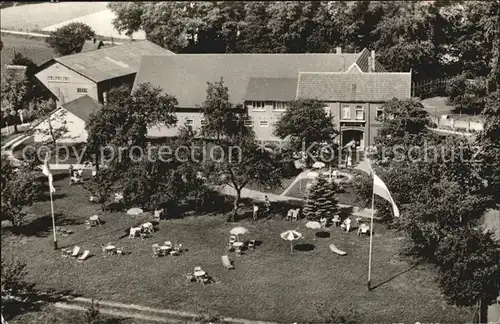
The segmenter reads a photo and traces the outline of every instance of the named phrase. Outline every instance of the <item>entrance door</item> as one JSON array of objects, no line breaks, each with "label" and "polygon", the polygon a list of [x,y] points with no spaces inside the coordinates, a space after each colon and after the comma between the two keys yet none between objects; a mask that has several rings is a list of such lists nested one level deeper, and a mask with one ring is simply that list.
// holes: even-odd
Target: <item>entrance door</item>
[{"label": "entrance door", "polygon": [[354,140],[356,149],[364,149],[364,132],[359,130],[346,130],[342,132],[342,146],[346,145],[350,142]]}]

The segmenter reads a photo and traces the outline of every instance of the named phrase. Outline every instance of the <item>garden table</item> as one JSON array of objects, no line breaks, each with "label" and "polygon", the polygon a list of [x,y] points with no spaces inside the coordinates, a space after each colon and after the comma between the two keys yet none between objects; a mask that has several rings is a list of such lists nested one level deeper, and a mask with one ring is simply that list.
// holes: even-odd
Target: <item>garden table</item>
[{"label": "garden table", "polygon": [[206,275],[206,272],[202,270],[198,270],[200,271],[195,271],[194,274],[195,277],[202,277]]},{"label": "garden table", "polygon": [[89,218],[90,222],[95,224],[100,225],[100,220],[98,215],[94,215]]},{"label": "garden table", "polygon": [[116,247],[113,245],[109,245],[105,247],[105,248],[107,252],[108,253],[112,254],[113,253],[116,251]]}]

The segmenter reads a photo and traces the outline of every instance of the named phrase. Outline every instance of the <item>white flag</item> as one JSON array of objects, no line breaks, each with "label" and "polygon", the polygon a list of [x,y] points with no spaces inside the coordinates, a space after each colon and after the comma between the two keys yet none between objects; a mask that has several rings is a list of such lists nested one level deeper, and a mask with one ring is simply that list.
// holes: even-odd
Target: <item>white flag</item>
[{"label": "white flag", "polygon": [[52,173],[51,173],[48,161],[48,159],[46,159],[42,168],[42,173],[48,177],[49,186],[51,193],[55,193],[55,189],[53,185],[53,180]]},{"label": "white flag", "polygon": [[399,217],[400,215],[399,210],[387,187],[383,181],[376,175],[373,173],[374,178],[373,185],[373,193],[383,198],[391,203],[393,208],[394,215],[395,217]]}]

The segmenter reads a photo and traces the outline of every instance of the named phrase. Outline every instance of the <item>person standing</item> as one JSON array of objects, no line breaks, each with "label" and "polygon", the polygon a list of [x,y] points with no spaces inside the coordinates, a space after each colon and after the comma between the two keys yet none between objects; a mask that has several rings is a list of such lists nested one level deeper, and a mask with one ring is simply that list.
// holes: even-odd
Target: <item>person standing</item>
[{"label": "person standing", "polygon": [[72,179],[74,170],[73,165],[70,165],[68,170],[69,170],[70,179],[69,182],[70,186],[72,183]]},{"label": "person standing", "polygon": [[346,233],[349,233],[351,224],[351,221],[350,217],[347,217],[344,222],[346,231]]},{"label": "person standing", "polygon": [[352,168],[352,158],[350,154],[347,159],[347,168]]},{"label": "person standing", "polygon": [[258,207],[255,203],[253,206],[253,219],[256,220],[257,220],[257,216],[259,208]]},{"label": "person standing", "polygon": [[265,195],[265,200],[266,212],[269,212],[270,210],[270,208],[271,204],[269,199],[267,195]]}]

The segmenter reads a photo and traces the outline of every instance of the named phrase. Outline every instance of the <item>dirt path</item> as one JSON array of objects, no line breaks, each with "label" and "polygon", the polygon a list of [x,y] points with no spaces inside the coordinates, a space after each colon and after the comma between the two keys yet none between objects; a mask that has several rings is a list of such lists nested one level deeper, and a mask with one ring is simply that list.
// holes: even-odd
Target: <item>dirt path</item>
[{"label": "dirt path", "polygon": [[[203,318],[201,314],[165,309],[161,309],[155,308],[132,304],[126,304],[117,302],[105,301],[98,301],[99,307],[99,311],[103,314],[115,317],[130,318],[151,322],[164,323],[199,323],[201,318]],[[80,297],[68,300],[65,302],[58,302],[54,304],[54,306],[61,309],[79,311],[85,312],[91,303],[91,299]],[[241,324],[276,324],[278,323],[242,319],[226,317],[222,317],[222,321],[226,323]]]}]

